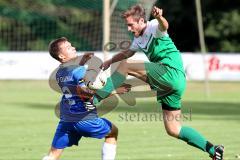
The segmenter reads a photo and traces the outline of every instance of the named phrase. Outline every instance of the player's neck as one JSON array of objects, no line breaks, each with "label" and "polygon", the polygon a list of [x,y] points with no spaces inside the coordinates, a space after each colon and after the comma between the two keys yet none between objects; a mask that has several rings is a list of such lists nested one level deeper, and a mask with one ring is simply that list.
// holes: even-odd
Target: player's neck
[{"label": "player's neck", "polygon": [[140,34],[140,36],[142,36],[147,27],[147,23],[144,23],[143,29],[142,30]]}]

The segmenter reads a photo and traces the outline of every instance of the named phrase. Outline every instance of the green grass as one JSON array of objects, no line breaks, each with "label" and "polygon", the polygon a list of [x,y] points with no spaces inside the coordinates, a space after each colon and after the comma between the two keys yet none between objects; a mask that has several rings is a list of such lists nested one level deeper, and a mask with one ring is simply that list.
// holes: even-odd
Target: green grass
[{"label": "green grass", "polygon": [[[0,160],[39,160],[46,154],[51,144],[52,139],[58,119],[55,115],[54,109],[59,99],[59,94],[50,89],[47,81],[0,81]],[[166,133],[161,119],[151,119],[150,116],[154,114],[160,117],[159,108],[154,98],[136,98],[137,102],[135,106],[129,106],[122,100],[116,109],[103,116],[109,119],[118,126],[120,132],[118,144],[117,160],[169,160],[173,159],[178,160],[202,160],[209,159],[207,154],[199,150],[189,146],[183,142],[173,138],[169,137]],[[218,144],[224,144],[226,148],[225,156],[225,160],[236,160],[235,155],[240,153],[240,82],[236,83],[210,83],[210,98],[205,96],[203,83],[198,82],[196,83],[190,82],[183,98],[183,112],[186,117],[183,123],[191,126],[200,131],[208,139],[213,143]],[[64,160],[77,160],[81,159],[88,160],[100,160],[102,140],[83,138],[80,142],[80,146],[69,148],[65,150],[62,158]],[[129,119],[124,119],[127,113]],[[189,110],[192,111],[190,120]]]}]

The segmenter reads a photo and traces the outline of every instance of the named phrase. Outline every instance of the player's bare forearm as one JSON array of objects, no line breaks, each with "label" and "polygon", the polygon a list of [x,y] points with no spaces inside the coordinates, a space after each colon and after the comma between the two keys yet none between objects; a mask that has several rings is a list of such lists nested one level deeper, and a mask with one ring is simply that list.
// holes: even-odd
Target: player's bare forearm
[{"label": "player's bare forearm", "polygon": [[163,16],[163,10],[155,6],[154,6],[152,10],[152,15],[158,20],[159,24],[159,30],[162,31],[162,32],[167,30],[169,26],[168,22]]},{"label": "player's bare forearm", "polygon": [[112,96],[114,94],[123,94],[129,92],[131,89],[132,85],[124,83],[125,84],[123,84],[114,91],[116,92],[112,92]]},{"label": "player's bare forearm", "polygon": [[134,55],[136,53],[133,51],[129,50],[126,50],[122,51],[116,55],[112,57],[112,59],[108,60],[112,62],[110,63],[114,63],[128,58]]},{"label": "player's bare forearm", "polygon": [[79,63],[79,65],[85,65],[86,62],[90,59],[91,59],[91,57],[95,54],[91,52],[88,53],[88,52],[84,54],[81,59]]},{"label": "player's bare forearm", "polygon": [[122,51],[121,52],[114,56],[110,59],[104,62],[100,67],[101,68],[104,70],[108,69],[110,66],[110,65],[114,63],[128,58],[134,55],[135,53],[135,51],[129,50],[130,49]]},{"label": "player's bare forearm", "polygon": [[169,25],[166,19],[162,16],[155,19],[157,19],[159,23],[159,30],[162,31],[166,31],[168,29]]}]

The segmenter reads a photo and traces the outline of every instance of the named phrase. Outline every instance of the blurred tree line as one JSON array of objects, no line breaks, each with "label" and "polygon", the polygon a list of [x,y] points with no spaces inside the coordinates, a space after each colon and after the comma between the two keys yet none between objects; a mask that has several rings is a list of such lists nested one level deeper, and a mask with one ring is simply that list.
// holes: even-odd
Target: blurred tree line
[{"label": "blurred tree line", "polygon": [[87,50],[99,50],[101,47],[102,33],[102,2],[98,0],[0,0],[0,50],[15,51],[15,50],[22,51],[44,51],[48,50],[48,45],[51,40],[61,37],[67,37],[74,45],[79,47],[76,49]]},{"label": "blurred tree line", "polygon": [[[240,0],[234,0],[231,1],[227,0],[201,0],[204,30],[205,36],[206,47],[208,52],[240,52]],[[195,0],[179,0],[175,1],[171,0],[158,0],[156,5],[162,8],[164,15],[168,20],[170,24],[169,33],[179,49],[182,51],[200,51],[199,38],[198,33],[196,13]]]},{"label": "blurred tree line", "polygon": [[[22,51],[46,51],[50,41],[58,37],[64,36],[70,39],[73,44],[78,47],[77,49],[84,51],[93,51],[102,49],[102,0],[0,0],[0,51],[13,51],[17,50]],[[202,9],[206,44],[208,52],[240,52],[240,0],[235,0],[231,1],[225,0],[202,0]],[[170,0],[158,0],[155,4],[163,9],[164,15],[170,23],[169,33],[177,46],[181,51],[190,52],[200,51],[195,6],[195,0],[180,0],[176,1]],[[125,4],[135,3],[136,0],[118,0],[123,10],[127,8],[122,7]]]}]

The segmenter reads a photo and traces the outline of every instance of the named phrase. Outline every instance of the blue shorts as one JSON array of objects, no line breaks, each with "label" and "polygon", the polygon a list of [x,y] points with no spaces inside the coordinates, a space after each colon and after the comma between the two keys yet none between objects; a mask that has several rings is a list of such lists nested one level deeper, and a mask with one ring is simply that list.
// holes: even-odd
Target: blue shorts
[{"label": "blue shorts", "polygon": [[106,119],[102,118],[96,118],[94,119],[76,122],[66,122],[60,121],[56,130],[52,143],[53,148],[61,149],[72,146],[73,145],[78,145],[78,143],[82,136],[87,137],[97,138],[99,139],[103,138],[111,132],[112,125],[111,122]]}]

